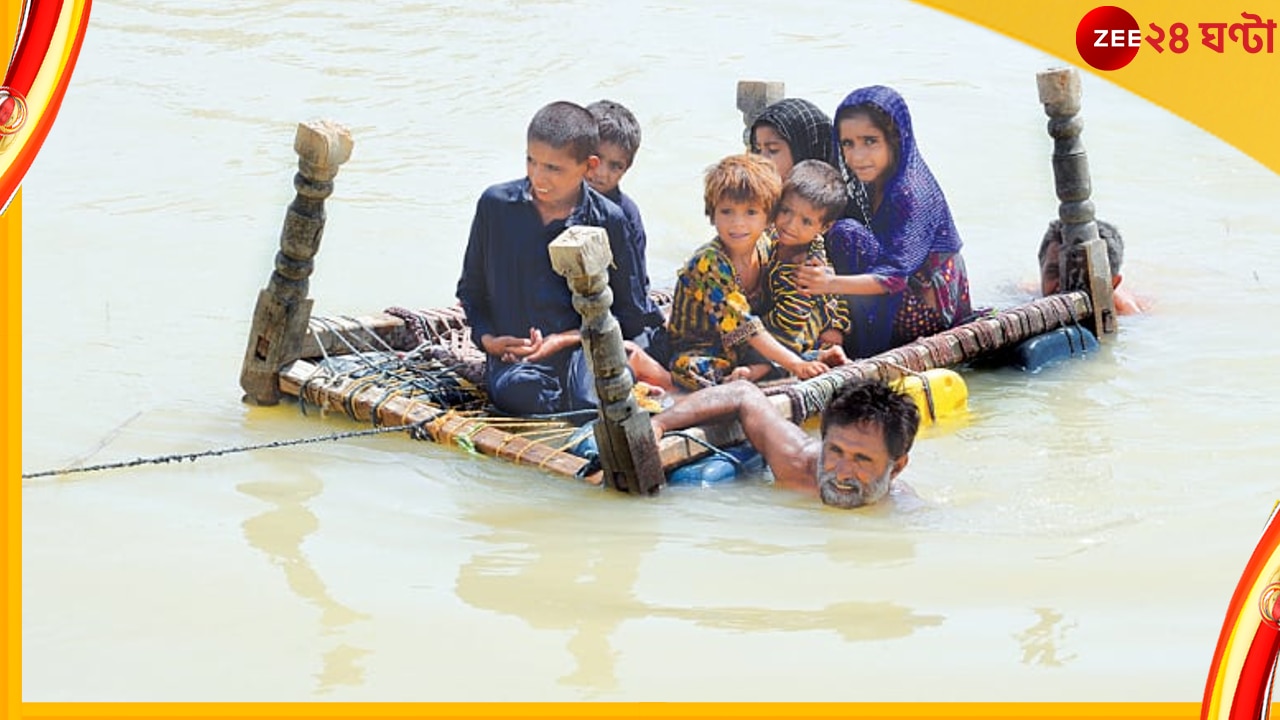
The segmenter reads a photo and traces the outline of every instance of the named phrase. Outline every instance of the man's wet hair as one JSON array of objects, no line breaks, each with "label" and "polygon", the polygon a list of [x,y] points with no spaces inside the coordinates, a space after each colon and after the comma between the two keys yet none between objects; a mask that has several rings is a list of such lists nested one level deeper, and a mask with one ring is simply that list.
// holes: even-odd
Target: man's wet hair
[{"label": "man's wet hair", "polygon": [[541,142],[559,150],[568,150],[578,163],[584,162],[596,153],[599,140],[598,122],[593,114],[579,105],[565,101],[558,101],[549,104],[538,110],[528,126],[527,142]]},{"label": "man's wet hair", "polygon": [[783,187],[782,196],[792,193],[822,211],[824,222],[833,222],[839,218],[844,210],[848,200],[846,188],[838,170],[824,161],[811,159],[802,161],[794,166]]},{"label": "man's wet hair", "polygon": [[586,108],[598,121],[599,140],[617,145],[627,155],[628,165],[632,164],[641,142],[641,132],[639,124],[633,113],[620,103],[605,99],[589,104]]},{"label": "man's wet hair", "polygon": [[882,381],[869,379],[855,379],[846,382],[836,390],[830,403],[821,418],[821,431],[824,436],[830,426],[848,426],[875,425],[881,429],[886,447],[892,460],[896,460],[906,455],[912,447],[920,422],[919,412],[914,401],[905,394],[894,390]]},{"label": "man's wet hair", "polygon": [[[1124,241],[1118,228],[1109,222],[1101,220],[1095,220],[1099,236],[1105,243],[1111,272],[1113,276],[1118,275],[1124,258]],[[1062,231],[1063,225],[1061,219],[1054,219],[1049,225],[1043,238],[1038,253],[1039,262],[1043,263],[1050,244],[1056,241],[1065,242]]]}]

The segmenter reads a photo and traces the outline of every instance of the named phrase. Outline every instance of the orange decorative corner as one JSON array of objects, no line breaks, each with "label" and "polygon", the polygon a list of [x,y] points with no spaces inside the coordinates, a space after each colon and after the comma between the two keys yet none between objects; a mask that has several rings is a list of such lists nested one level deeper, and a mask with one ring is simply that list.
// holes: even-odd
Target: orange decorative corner
[{"label": "orange decorative corner", "polygon": [[13,55],[0,89],[0,212],[10,202],[44,140],[56,116],[76,63],[89,17],[90,0],[30,0],[25,12],[19,19]]},{"label": "orange decorative corner", "polygon": [[1206,686],[1201,713],[1201,720],[1253,720],[1269,717],[1272,677],[1280,647],[1280,624],[1276,623],[1277,604],[1280,596],[1280,502],[1273,507],[1271,516],[1233,594],[1213,658]]}]

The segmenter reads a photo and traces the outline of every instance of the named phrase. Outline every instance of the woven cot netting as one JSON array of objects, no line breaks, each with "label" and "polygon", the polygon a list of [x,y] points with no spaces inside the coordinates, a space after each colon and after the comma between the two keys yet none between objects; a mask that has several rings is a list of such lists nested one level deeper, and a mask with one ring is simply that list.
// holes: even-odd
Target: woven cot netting
[{"label": "woven cot netting", "polygon": [[785,393],[790,400],[792,419],[797,421],[820,414],[830,401],[836,389],[849,380],[857,378],[873,378],[892,381],[908,373],[957,365],[1009,347],[1022,340],[1089,317],[1092,311],[1087,294],[1081,290],[1037,299],[1028,304],[1001,311],[990,311],[967,323],[866,359],[855,360],[814,378],[768,389],[767,393]]},{"label": "woven cot netting", "polygon": [[[1086,292],[1077,291],[1037,299],[1027,304],[1002,311],[990,311],[962,325],[865,359],[855,360],[810,380],[776,385],[765,390],[768,394],[785,393],[791,401],[793,419],[798,421],[821,413],[839,386],[853,378],[877,378],[890,381],[909,373],[961,364],[1009,347],[1020,341],[1067,324],[1073,324],[1091,315],[1092,311]],[[469,327],[460,306],[447,308],[413,311],[393,307],[386,312],[404,320],[419,343],[418,351],[451,367],[483,391],[484,354],[471,342]],[[669,312],[672,296],[668,291],[652,291],[651,295],[665,313]]]},{"label": "woven cot netting", "polygon": [[[464,378],[445,362],[419,354],[378,351],[333,356],[327,357],[318,363],[319,372],[306,383],[326,383],[345,386],[343,410],[350,418],[360,416],[352,405],[353,400],[366,390],[373,388],[380,393],[379,399],[372,404],[370,416],[377,419],[379,407],[393,398],[402,398],[441,410],[480,410],[487,404],[486,395],[473,383]],[[305,385],[299,394],[303,397],[307,395]]]},{"label": "woven cot netting", "polygon": [[[1024,305],[1001,311],[990,311],[967,323],[866,359],[855,360],[810,380],[766,387],[767,394],[785,393],[791,401],[793,419],[798,420],[819,414],[826,406],[836,389],[846,381],[856,378],[877,378],[891,381],[905,374],[961,364],[1009,347],[1024,339],[1090,317],[1092,310],[1086,293],[1078,291],[1038,299]],[[415,311],[397,307],[389,308],[386,312],[404,322],[416,345],[410,355],[437,362],[430,372],[447,371],[466,381],[477,393],[484,393],[484,355],[472,342],[464,311],[456,306]],[[671,293],[656,291],[651,294],[665,313],[670,310]]]},{"label": "woven cot netting", "polygon": [[[480,388],[484,388],[485,353],[473,344],[465,313],[459,305],[449,307],[414,310],[398,307],[387,308],[385,312],[404,321],[406,326],[413,335],[422,354],[451,366],[458,374]],[[666,317],[669,313],[674,294],[665,290],[650,290],[650,296]]]},{"label": "woven cot netting", "polygon": [[467,323],[465,313],[459,305],[421,310],[410,310],[399,306],[386,309],[386,313],[403,320],[417,342],[417,348],[424,357],[436,360],[451,367],[456,373],[480,389],[484,387],[485,354],[471,341],[471,328]]}]

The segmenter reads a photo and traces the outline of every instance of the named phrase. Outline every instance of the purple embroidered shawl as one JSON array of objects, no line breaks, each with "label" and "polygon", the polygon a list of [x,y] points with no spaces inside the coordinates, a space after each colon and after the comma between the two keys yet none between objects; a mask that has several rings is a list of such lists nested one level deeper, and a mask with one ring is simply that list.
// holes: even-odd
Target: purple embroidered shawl
[{"label": "purple embroidered shawl", "polygon": [[[845,345],[852,357],[866,357],[893,347],[893,327],[909,278],[924,266],[931,253],[954,253],[960,250],[961,242],[943,192],[918,151],[908,108],[900,95],[889,87],[873,86],[852,91],[837,107],[835,118],[844,108],[869,103],[882,109],[893,119],[900,136],[895,173],[886,183],[880,208],[868,219],[863,214],[870,209],[870,192],[846,166],[839,148],[838,128],[832,128],[832,148],[851,197],[845,218],[838,221],[827,234],[829,257],[836,272],[842,275],[875,274],[890,291],[887,295],[847,296],[852,326]],[[944,317],[952,308],[943,307]]]},{"label": "purple embroidered shawl", "polygon": [[[843,109],[865,103],[876,105],[887,113],[896,124],[900,137],[895,172],[885,185],[881,204],[870,219],[862,217],[858,197],[861,192],[866,208],[870,207],[870,192],[847,168],[839,151],[838,131],[833,129],[832,138],[838,167],[846,181],[852,200],[850,208],[854,218],[869,226],[879,244],[879,256],[872,265],[858,271],[904,280],[921,268],[930,253],[958,253],[962,245],[943,192],[918,150],[907,105],[895,90],[881,85],[854,90],[837,107],[836,118]],[[846,229],[844,234],[854,234],[854,230]]]}]

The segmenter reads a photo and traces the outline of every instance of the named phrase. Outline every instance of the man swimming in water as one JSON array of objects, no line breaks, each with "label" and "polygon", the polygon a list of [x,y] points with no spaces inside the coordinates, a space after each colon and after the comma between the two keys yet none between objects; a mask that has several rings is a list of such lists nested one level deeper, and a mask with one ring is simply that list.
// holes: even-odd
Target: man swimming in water
[{"label": "man swimming in water", "polygon": [[847,382],[836,391],[821,418],[821,437],[815,438],[784,418],[755,384],[742,380],[695,391],[652,419],[655,435],[660,439],[664,433],[712,421],[738,419],[749,442],[760,452],[779,486],[810,493],[816,492],[824,504],[842,508],[854,508],[879,502],[888,495],[895,479],[905,467],[919,424],[919,413],[913,400],[878,381],[858,379]]},{"label": "man swimming in water", "polygon": [[[1144,299],[1131,294],[1128,289],[1120,287],[1123,278],[1121,271],[1125,249],[1123,237],[1116,226],[1106,221],[1096,220],[1099,237],[1104,242],[1112,275],[1113,303],[1118,315],[1141,314],[1149,310],[1149,303]],[[1047,296],[1061,292],[1060,256],[1064,241],[1061,219],[1053,219],[1049,225],[1038,251],[1042,295]]]}]

